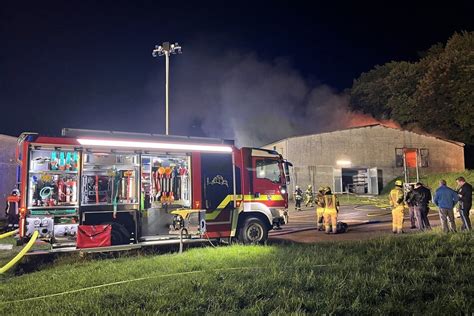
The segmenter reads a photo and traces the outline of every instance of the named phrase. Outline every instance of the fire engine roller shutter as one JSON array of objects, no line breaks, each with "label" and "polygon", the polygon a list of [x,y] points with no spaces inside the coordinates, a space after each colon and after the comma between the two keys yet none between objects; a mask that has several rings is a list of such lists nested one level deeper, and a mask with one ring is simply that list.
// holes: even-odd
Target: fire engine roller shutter
[{"label": "fire engine roller shutter", "polygon": [[[232,155],[206,153],[201,155],[201,175],[203,207],[209,212],[216,210],[221,203],[225,200],[227,196],[234,194],[233,182]],[[224,212],[215,219],[216,222],[230,221],[233,204],[230,203],[223,208],[228,212]],[[240,170],[236,167],[236,194],[241,194],[240,175]]]}]

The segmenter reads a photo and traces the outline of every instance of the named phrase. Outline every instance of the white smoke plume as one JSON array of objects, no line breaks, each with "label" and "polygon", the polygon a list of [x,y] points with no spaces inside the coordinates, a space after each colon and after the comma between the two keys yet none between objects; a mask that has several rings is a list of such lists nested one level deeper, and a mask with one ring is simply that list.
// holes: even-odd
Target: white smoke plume
[{"label": "white smoke plume", "polygon": [[171,125],[184,127],[198,124],[206,136],[233,139],[241,146],[260,146],[276,140],[300,134],[332,130],[346,127],[374,120],[364,115],[352,113],[348,108],[348,97],[323,84],[314,83],[308,80],[285,59],[264,60],[253,53],[232,52],[223,54],[219,51],[190,50],[175,58],[183,58],[179,62],[172,58]]}]

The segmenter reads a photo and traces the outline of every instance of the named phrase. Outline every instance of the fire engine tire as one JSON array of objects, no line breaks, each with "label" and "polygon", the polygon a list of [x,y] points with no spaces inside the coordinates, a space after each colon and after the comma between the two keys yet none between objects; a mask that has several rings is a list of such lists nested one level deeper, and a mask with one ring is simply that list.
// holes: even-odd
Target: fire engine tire
[{"label": "fire engine tire", "polygon": [[262,220],[256,217],[249,217],[245,219],[245,220],[242,226],[239,231],[239,241],[245,244],[263,244],[267,240],[268,236],[268,229],[266,224],[262,222]]},{"label": "fire engine tire", "polygon": [[130,234],[128,231],[122,224],[114,222],[110,222],[108,223],[103,223],[106,225],[110,225],[112,226],[111,237],[111,244],[114,245],[118,245],[129,244],[130,242]]}]

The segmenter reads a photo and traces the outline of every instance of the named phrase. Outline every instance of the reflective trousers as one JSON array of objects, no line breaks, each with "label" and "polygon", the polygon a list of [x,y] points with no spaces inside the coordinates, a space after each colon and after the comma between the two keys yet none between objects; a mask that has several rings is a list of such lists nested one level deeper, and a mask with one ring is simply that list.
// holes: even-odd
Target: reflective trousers
[{"label": "reflective trousers", "polygon": [[301,205],[302,199],[300,198],[296,198],[295,201],[295,206],[296,210],[301,210]]},{"label": "reflective trousers", "polygon": [[332,228],[332,233],[336,233],[337,227],[337,211],[325,211],[324,214],[324,221],[325,229],[326,233],[330,233]]},{"label": "reflective trousers", "polygon": [[462,227],[461,225],[461,230],[471,230],[472,228],[471,222],[470,219],[470,210],[472,206],[467,204],[461,203],[461,208],[459,212],[461,217]]},{"label": "reflective trousers", "polygon": [[401,233],[403,229],[404,209],[404,205],[400,205],[393,208],[392,213],[392,231],[395,233]]}]

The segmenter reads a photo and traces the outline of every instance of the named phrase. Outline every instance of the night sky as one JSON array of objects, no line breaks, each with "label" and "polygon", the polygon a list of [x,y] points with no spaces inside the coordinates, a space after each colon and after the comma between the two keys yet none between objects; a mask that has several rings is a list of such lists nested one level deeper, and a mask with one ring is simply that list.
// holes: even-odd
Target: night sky
[{"label": "night sky", "polygon": [[[261,102],[263,111],[270,111],[274,105],[276,114],[291,121],[288,126],[276,133],[275,138],[304,131],[318,130],[317,126],[301,129],[295,127],[319,107],[330,109],[334,101],[341,110],[344,102],[343,90],[350,87],[354,78],[376,65],[393,60],[416,60],[418,54],[438,42],[445,42],[455,31],[473,30],[473,1],[433,3],[417,6],[414,1],[406,3],[381,1],[370,5],[355,1],[351,4],[336,5],[334,1],[311,6],[299,4],[295,1],[237,2],[233,5],[221,2],[192,1],[195,5],[177,1],[99,1],[37,1],[33,2],[7,1],[0,8],[0,105],[3,111],[0,133],[16,135],[23,131],[35,131],[49,135],[59,134],[61,127],[70,127],[164,133],[164,58],[155,59],[150,55],[154,45],[166,41],[177,41],[183,46],[183,54],[171,58],[171,130],[174,134],[219,136],[221,128],[225,137],[239,137],[228,128],[255,123],[252,117],[266,112],[257,113]],[[292,93],[277,94],[278,100],[272,99],[273,89],[290,89]],[[258,136],[261,141],[268,141],[273,137],[267,134]],[[276,117],[272,125],[281,125]]]}]

